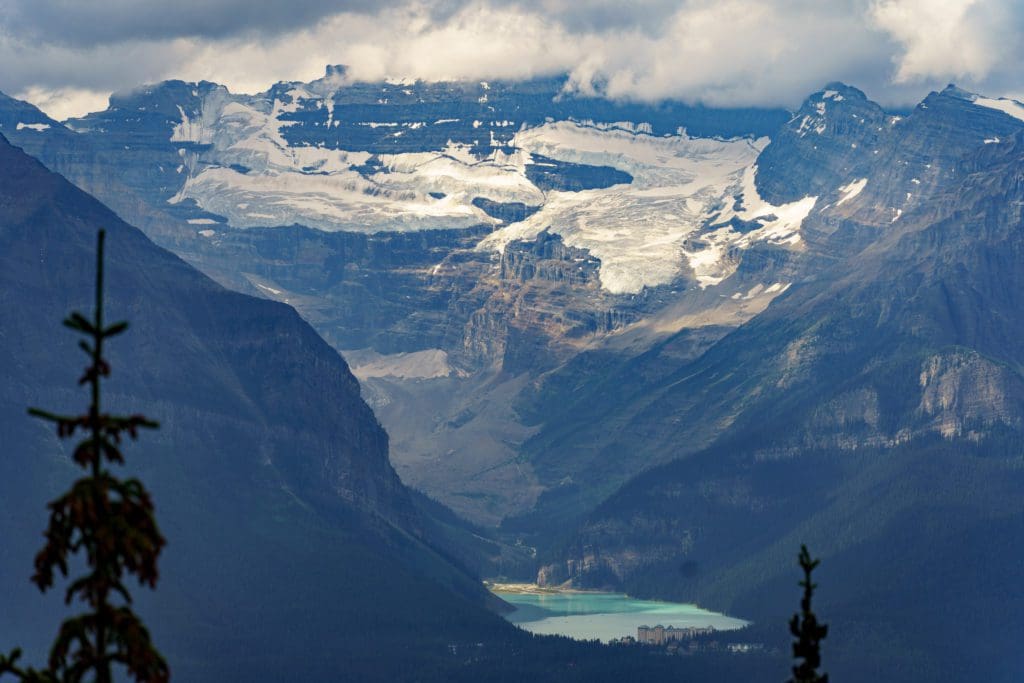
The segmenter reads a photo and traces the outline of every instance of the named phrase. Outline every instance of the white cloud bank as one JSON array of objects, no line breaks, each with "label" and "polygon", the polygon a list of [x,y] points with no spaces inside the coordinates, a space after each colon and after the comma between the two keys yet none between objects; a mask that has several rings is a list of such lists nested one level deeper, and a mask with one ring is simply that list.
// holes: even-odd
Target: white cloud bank
[{"label": "white cloud bank", "polygon": [[1020,9],[1015,10],[1011,3],[980,0],[878,0],[870,7],[870,16],[874,24],[891,35],[901,47],[894,59],[896,67],[894,79],[898,84],[938,78],[982,80],[1001,67],[1018,69],[1022,66]]},{"label": "white cloud bank", "polygon": [[[652,100],[670,97],[713,105],[795,106],[806,95],[832,79],[851,82],[886,104],[908,104],[950,80],[994,96],[1024,93],[1024,69],[1020,69],[1024,10],[1019,0],[842,0],[827,3],[805,0],[647,0],[626,4],[604,0],[522,0],[518,2],[427,0],[348,4],[310,0],[266,0],[260,12],[233,27],[225,17],[241,0],[206,0],[182,10],[183,18],[170,23],[157,9],[169,3],[95,0],[66,15],[34,10],[36,0],[9,0],[0,11],[0,89],[33,101],[58,118],[91,110],[111,91],[169,78],[214,80],[240,92],[256,92],[279,80],[309,80],[321,75],[326,64],[347,63],[353,78],[510,79],[569,72],[580,91],[600,90],[614,97]],[[283,21],[279,8],[296,5],[298,20]],[[111,26],[108,15],[117,10],[118,21]]]}]

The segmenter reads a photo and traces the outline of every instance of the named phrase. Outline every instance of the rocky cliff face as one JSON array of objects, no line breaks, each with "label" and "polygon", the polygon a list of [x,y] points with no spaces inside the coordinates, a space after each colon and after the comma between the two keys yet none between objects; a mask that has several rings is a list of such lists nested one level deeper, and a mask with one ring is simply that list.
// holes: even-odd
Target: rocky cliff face
[{"label": "rocky cliff face", "polygon": [[[586,586],[608,586],[696,600],[780,620],[787,608],[780,600],[795,548],[807,541],[833,570],[821,609],[833,614],[840,666],[855,678],[872,678],[915,646],[925,652],[923,660],[944,663],[931,678],[957,681],[972,667],[966,657],[935,646],[950,634],[936,624],[939,603],[949,590],[969,592],[973,610],[1013,592],[1013,564],[1021,539],[1020,427],[1024,412],[1020,335],[1024,331],[1019,284],[1024,268],[1024,108],[1006,101],[985,100],[952,88],[929,96],[911,115],[893,123],[874,164],[859,160],[843,175],[826,166],[840,190],[821,194],[824,206],[807,220],[808,266],[821,268],[815,277],[792,287],[762,313],[696,357],[659,376],[657,356],[641,356],[620,367],[612,377],[640,377],[611,399],[595,384],[579,403],[605,401],[606,409],[591,408],[585,429],[542,429],[527,446],[540,459],[546,452],[588,463],[633,457],[639,468],[669,452],[679,460],[638,477],[600,504],[569,536],[552,545],[538,580]],[[1013,606],[969,638],[970,646],[994,653],[1020,630]],[[895,649],[864,663],[852,653],[866,641],[866,623],[891,631]],[[995,578],[980,589],[976,578],[991,571]],[[548,510],[564,514],[558,498],[550,497]],[[1006,676],[1007,666],[993,663],[992,676]]]},{"label": "rocky cliff face", "polygon": [[[396,445],[392,457],[403,477],[468,515],[541,544],[541,581],[622,587],[774,614],[793,548],[806,539],[843,570],[842,585],[886,585],[886,575],[857,558],[884,551],[909,570],[862,601],[880,611],[905,591],[919,602],[938,603],[937,592],[908,578],[931,553],[950,569],[940,577],[964,591],[987,563],[1001,578],[976,597],[991,605],[1013,572],[990,551],[1020,539],[1018,451],[1024,394],[1020,371],[1024,105],[949,89],[932,94],[907,116],[891,116],[854,88],[834,84],[811,96],[794,116],[731,111],[714,130],[708,112],[552,98],[552,84],[349,84],[334,70],[321,82],[279,85],[256,97],[235,96],[214,85],[172,83],[116,98],[110,110],[70,123],[77,133],[7,101],[0,123],[51,165],[63,167],[81,184],[96,183],[107,166],[147,164],[147,171],[116,186],[118,210],[137,215],[147,231],[229,285],[292,304],[336,347],[366,360],[356,369]],[[847,624],[866,620],[851,588],[833,602]],[[973,560],[957,558],[961,537],[969,537]]]},{"label": "rocky cliff face", "polygon": [[[160,337],[161,316],[173,316],[183,348],[179,352],[161,357],[155,347],[143,346],[124,357],[126,384],[136,383],[150,393],[155,385],[165,386],[167,396],[187,397],[194,391],[197,401],[211,407],[227,400],[226,393],[244,397],[248,419],[272,423],[252,457],[263,460],[303,494],[326,503],[346,503],[405,527],[413,522],[407,495],[387,461],[387,437],[359,395],[359,386],[343,361],[290,308],[226,291],[169,254],[160,251],[96,201],[79,192],[3,141],[4,169],[4,234],[8,301],[33,301],[21,288],[42,282],[53,291],[38,291],[49,313],[62,303],[71,308],[70,298],[88,290],[89,261],[74,262],[75,255],[92,239],[90,228],[103,225],[111,232],[112,250],[111,278],[122,277],[121,286],[110,295],[113,311],[135,312],[133,322],[143,336]],[[297,414],[290,404],[293,389],[301,386],[328,399]],[[30,331],[43,325],[39,311],[18,314]],[[211,362],[211,366],[177,376],[176,363]],[[190,286],[202,307],[187,308]],[[272,424],[285,414],[290,415],[287,430]],[[265,340],[280,340],[272,359]],[[46,356],[45,343],[32,352],[35,360]],[[352,417],[340,422],[331,418],[337,409]],[[213,365],[219,352],[231,360]],[[150,373],[147,382],[133,373]]]},{"label": "rocky cliff face", "polygon": [[[761,309],[788,281],[777,266],[796,253],[791,240],[798,220],[779,225],[768,221],[767,206],[742,186],[743,172],[765,142],[752,139],[728,141],[687,136],[762,136],[786,120],[784,111],[713,111],[670,103],[655,107],[560,95],[559,79],[522,83],[352,84],[340,69],[332,69],[319,81],[278,85],[259,96],[236,96],[217,84],[173,81],[114,96],[108,109],[61,125],[25,104],[6,99],[0,109],[0,129],[48,164],[103,199],[152,237],[228,287],[293,305],[336,349],[384,354],[443,353],[461,394],[484,396],[497,378],[522,375],[528,380],[563,363],[582,349],[664,311],[658,322],[630,339],[629,348],[646,345],[714,304],[717,323],[735,324]],[[392,456],[408,481],[418,486],[432,480],[431,473],[410,467],[424,456],[401,445],[422,440],[400,416],[432,409],[433,404],[383,414],[390,432],[401,435]],[[466,502],[483,487],[489,496],[506,492],[483,463],[463,481]],[[464,424],[435,446],[437,459],[462,444],[473,426]],[[746,208],[732,209],[724,227],[710,225],[733,194],[749,194]],[[456,413],[435,413],[433,423],[462,425],[463,410],[482,415],[486,407],[457,405]],[[530,433],[513,413],[502,419],[501,433]],[[495,452],[514,450],[521,438],[494,441]],[[381,406],[421,392],[379,394]],[[724,279],[729,282],[712,294],[703,289]],[[503,508],[499,516],[521,511],[521,503]],[[460,511],[478,516],[483,510],[472,504]],[[764,260],[765,247],[785,255]]]},{"label": "rocky cliff face", "polygon": [[[71,335],[60,334],[60,322],[71,309],[86,309],[92,297],[95,233],[100,226],[108,230],[107,309],[111,317],[130,320],[130,332],[112,343],[108,354],[114,371],[105,389],[106,406],[114,411],[143,412],[161,421],[162,428],[125,447],[130,469],[151,487],[168,547],[162,559],[160,591],[138,594],[141,610],[175,669],[191,680],[220,680],[241,671],[250,680],[277,680],[313,640],[335,633],[337,653],[298,665],[310,678],[321,678],[357,651],[366,656],[364,615],[372,611],[383,633],[410,623],[396,603],[421,604],[429,618],[412,617],[423,633],[442,632],[447,619],[486,629],[501,628],[478,607],[488,598],[477,580],[438,550],[437,526],[414,501],[388,462],[388,438],[360,394],[359,385],[340,356],[286,305],[228,291],[153,243],[111,211],[0,138],[0,317],[5,321],[0,336],[0,423],[6,451],[0,465],[0,534],[4,539],[0,576],[5,605],[0,621],[5,640],[39,654],[64,606],[30,591],[26,578],[45,518],[45,505],[77,475],[62,441],[24,413],[28,405],[75,411],[86,399],[75,386],[83,361]],[[270,661],[246,658],[255,651],[277,652]],[[386,667],[391,653],[370,656]]]},{"label": "rocky cliff face", "polygon": [[[589,294],[580,296],[572,272],[541,274],[564,288],[568,307],[585,309],[584,319],[631,307],[628,300],[609,305],[608,295],[637,295],[660,286],[687,287],[689,252],[700,253],[698,270],[732,270],[740,259],[703,240],[686,240],[715,206],[700,193],[722,194],[757,146],[690,139],[678,131],[707,136],[765,135],[783,120],[784,112],[768,110],[707,110],[670,103],[654,108],[565,95],[559,78],[519,83],[365,84],[347,82],[343,69],[331,67],[323,78],[309,83],[282,83],[257,96],[238,96],[215,84],[172,81],[113,96],[108,109],[62,125],[11,99],[0,108],[0,129],[52,167],[112,204],[114,209],[224,284],[269,298],[288,299],[339,349],[370,347],[384,353],[435,348],[442,337],[446,351],[465,356],[469,371],[501,363],[505,339],[486,340],[478,333],[492,312],[465,309],[489,297],[479,292],[463,302],[458,299],[482,279],[504,281],[505,245],[533,241],[547,229],[594,264]],[[643,243],[633,238],[625,250],[600,248],[633,218],[650,212],[645,196],[680,194],[652,226],[665,247],[643,255]],[[296,223],[332,235],[310,239],[300,231],[279,229]],[[638,257],[652,263],[649,277],[630,267]],[[658,158],[678,157],[669,175],[658,169]],[[589,327],[601,331],[620,324],[597,320]],[[674,211],[684,212],[678,228],[667,223]],[[484,245],[480,240],[498,229],[503,233]],[[481,252],[484,269],[466,250]],[[492,330],[519,329],[503,322]],[[716,156],[727,157],[723,174]]]},{"label": "rocky cliff face", "polygon": [[[294,305],[336,349],[393,357],[377,361],[370,393],[396,444],[392,456],[403,477],[479,520],[494,521],[540,509],[578,516],[644,468],[707,446],[745,416],[757,397],[747,383],[712,380],[713,372],[734,376],[728,355],[699,379],[724,389],[707,399],[697,390],[670,411],[631,412],[660,396],[662,379],[683,377],[682,368],[735,328],[772,310],[769,304],[814,283],[831,282],[822,301],[877,276],[882,253],[911,231],[954,218],[964,207],[963,178],[996,174],[994,156],[1010,147],[1020,123],[1002,104],[951,88],[928,97],[909,117],[892,117],[854,88],[835,83],[812,95],[789,121],[779,112],[713,112],[676,105],[647,107],[555,96],[559,82],[444,84],[351,84],[334,68],[322,80],[278,85],[257,96],[237,96],[214,84],[170,82],[115,97],[108,110],[60,126],[19,103],[6,102],[0,123],[32,151],[82,184],[100,186],[102,168],[132,176],[103,191],[152,235],[227,286]],[[819,426],[816,444],[897,442],[885,390],[857,386],[806,419]],[[827,359],[858,349],[856,336],[833,337],[833,331],[860,328],[831,318],[786,339],[761,393],[794,389],[817,377]],[[444,359],[445,373],[406,378],[404,353]],[[921,415],[949,424],[967,423],[918,400]],[[524,390],[513,411],[492,411],[491,401]],[[858,315],[898,316],[891,302],[877,310],[855,305]],[[440,484],[433,468],[448,468],[458,487]],[[897,298],[915,294],[916,284],[898,282]],[[856,273],[838,268],[863,251]],[[512,491],[506,473],[514,470],[525,488]],[[988,384],[1011,392],[1009,378],[992,379]],[[666,418],[681,426],[679,435],[660,426]],[[69,138],[83,151],[61,156]],[[653,444],[639,451],[632,445],[637,437]]]},{"label": "rocky cliff face", "polygon": [[[524,446],[535,466],[557,460],[576,473],[595,473],[579,488],[595,490],[628,457],[636,469],[703,449],[730,432],[747,431],[770,435],[791,429],[781,449],[894,445],[948,425],[987,422],[992,429],[1013,428],[1018,417],[1007,417],[1006,401],[1018,401],[1016,381],[981,359],[954,361],[960,347],[982,353],[986,360],[1007,358],[1016,319],[1004,285],[1016,281],[1019,174],[1019,140],[1024,121],[989,107],[954,89],[931,95],[913,114],[893,124],[890,142],[875,155],[874,166],[850,170],[834,179],[838,187],[822,196],[801,229],[807,248],[794,271],[796,283],[761,314],[711,348],[696,363],[679,365],[660,375],[653,370],[665,368],[656,354],[639,355],[609,372],[617,382],[598,381],[571,406],[589,403],[586,423],[601,427],[566,428],[571,414],[546,411],[547,426]],[[960,417],[944,416],[936,401],[926,398],[920,377],[930,363],[956,366],[973,363],[978,376],[971,380],[951,369],[958,387],[974,386],[976,401],[949,398],[941,405],[960,407]],[[582,383],[578,378],[557,375],[547,380],[556,394],[560,382]],[[801,193],[812,189],[800,187],[802,171],[790,183]],[[828,170],[830,157],[824,153],[819,162]],[[562,492],[570,498],[578,494],[569,487]],[[799,130],[799,117],[788,125]]]}]

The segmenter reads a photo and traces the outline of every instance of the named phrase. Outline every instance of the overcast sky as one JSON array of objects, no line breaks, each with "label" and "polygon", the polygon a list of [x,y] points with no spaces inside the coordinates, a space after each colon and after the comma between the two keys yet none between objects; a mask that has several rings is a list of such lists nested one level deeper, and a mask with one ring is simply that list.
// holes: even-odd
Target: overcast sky
[{"label": "overcast sky", "polygon": [[108,93],[170,78],[217,81],[238,92],[258,92],[279,80],[310,80],[322,75],[326,64],[348,64],[353,78],[495,79],[570,72],[576,88],[586,92],[596,89],[612,97],[651,100],[670,97],[713,105],[797,105],[806,95],[832,80],[847,81],[887,105],[910,104],[949,82],[993,96],[1024,97],[1024,0],[545,0],[0,0],[0,91],[32,101],[57,118],[104,108]]}]

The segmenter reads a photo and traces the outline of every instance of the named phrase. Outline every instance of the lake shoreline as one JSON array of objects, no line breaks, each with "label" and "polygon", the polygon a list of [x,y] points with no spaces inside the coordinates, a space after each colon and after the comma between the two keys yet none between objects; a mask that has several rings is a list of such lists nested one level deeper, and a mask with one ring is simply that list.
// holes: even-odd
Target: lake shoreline
[{"label": "lake shoreline", "polygon": [[558,586],[542,586],[530,583],[509,583],[484,580],[483,583],[487,589],[496,594],[514,594],[535,595],[558,594],[608,594],[604,591],[571,588]]},{"label": "lake shoreline", "polygon": [[538,635],[557,635],[580,640],[598,640],[607,642],[637,635],[637,629],[643,626],[653,627],[659,625],[683,628],[709,628],[722,631],[738,629],[748,625],[747,621],[701,608],[695,604],[636,599],[622,593],[599,591],[586,591],[568,588],[538,586],[534,584],[516,583],[484,582],[490,591],[517,609],[504,616],[509,622]]}]

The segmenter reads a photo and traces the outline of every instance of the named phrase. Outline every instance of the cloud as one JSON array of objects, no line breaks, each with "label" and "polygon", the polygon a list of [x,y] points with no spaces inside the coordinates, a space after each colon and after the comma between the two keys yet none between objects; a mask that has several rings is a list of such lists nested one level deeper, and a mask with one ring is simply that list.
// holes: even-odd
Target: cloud
[{"label": "cloud", "polygon": [[107,106],[108,94],[104,92],[79,88],[48,89],[32,86],[23,91],[14,93],[15,98],[32,103],[53,119],[61,121],[90,112],[102,110]]},{"label": "cloud", "polygon": [[[826,3],[780,3],[774,6],[737,0],[717,0],[713,2],[690,2],[665,19],[661,33],[651,36],[628,32],[589,56],[587,63],[573,71],[575,76],[607,79],[607,92],[614,97],[636,97],[651,99],[668,96],[723,106],[794,105],[813,90],[832,80],[874,81],[885,62],[879,59],[874,36],[861,24],[860,30]],[[835,37],[846,32],[846,39],[838,42]]]},{"label": "cloud", "polygon": [[321,75],[326,64],[349,64],[352,78],[503,79],[569,73],[577,90],[650,101],[669,97],[719,106],[796,106],[808,94],[833,79],[853,83],[886,104],[910,104],[951,78],[992,95],[1024,91],[1024,75],[1019,68],[1021,14],[1016,0],[708,0],[506,0],[262,0],[158,0],[5,0],[0,6],[0,90],[31,95],[34,102],[65,113],[79,106],[94,106],[97,95],[169,78],[216,81],[240,92],[257,92],[280,80],[310,80]]},{"label": "cloud", "polygon": [[128,40],[166,40],[178,38],[220,39],[246,33],[277,34],[309,26],[326,17],[345,11],[365,12],[374,11],[388,3],[377,0],[258,0],[84,0],[10,0],[4,4],[9,7],[0,17],[10,32],[32,39],[85,48]]},{"label": "cloud", "polygon": [[1020,69],[1020,35],[1024,25],[1024,13],[1015,2],[972,0],[876,0],[871,7],[870,16],[877,26],[890,34],[901,47],[894,59],[896,65],[895,82],[902,83],[939,78],[982,80],[1005,67]]}]

